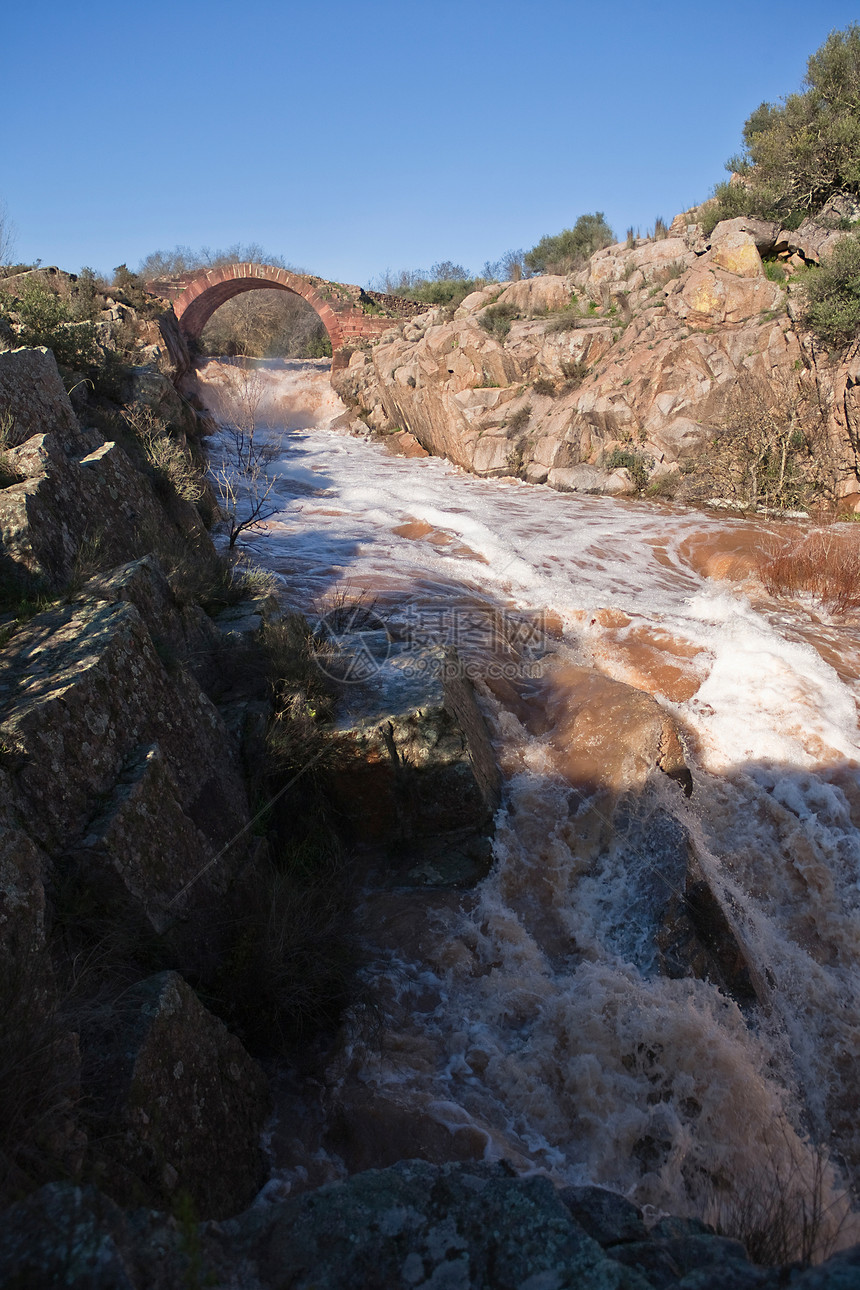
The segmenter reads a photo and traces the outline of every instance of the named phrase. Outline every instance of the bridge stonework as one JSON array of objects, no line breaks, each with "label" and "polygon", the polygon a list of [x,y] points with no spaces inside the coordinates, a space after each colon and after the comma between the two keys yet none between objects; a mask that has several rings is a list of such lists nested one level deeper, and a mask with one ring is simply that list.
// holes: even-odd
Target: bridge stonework
[{"label": "bridge stonework", "polygon": [[172,301],[180,328],[188,338],[198,339],[212,314],[228,300],[241,293],[256,289],[283,289],[301,296],[318,314],[331,340],[334,369],[344,366],[348,360],[350,342],[378,337],[398,320],[423,311],[426,306],[352,286],[333,282],[269,265],[250,263],[236,263],[146,283],[147,291]]}]

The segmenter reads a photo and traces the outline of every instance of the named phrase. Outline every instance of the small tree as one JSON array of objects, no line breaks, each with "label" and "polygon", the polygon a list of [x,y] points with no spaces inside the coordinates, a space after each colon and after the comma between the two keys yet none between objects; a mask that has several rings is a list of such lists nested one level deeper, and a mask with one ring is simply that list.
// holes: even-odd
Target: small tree
[{"label": "small tree", "polygon": [[279,506],[272,498],[275,482],[267,473],[267,466],[278,448],[261,442],[257,434],[259,408],[263,393],[263,383],[259,369],[239,365],[228,368],[227,387],[221,398],[222,423],[224,435],[222,460],[215,474],[222,515],[228,526],[229,548],[233,548],[241,534],[262,525],[278,511]]},{"label": "small tree", "polygon": [[860,196],[860,25],[854,23],[842,31],[834,31],[808,61],[803,91],[786,97],[780,104],[762,103],[749,117],[743,129],[744,152],[728,161],[727,168],[739,174],[742,182],[716,186],[717,203],[709,213],[706,225],[742,214],[766,216],[796,226],[804,216],[816,213],[833,194],[844,192]]},{"label": "small tree", "polygon": [[567,273],[584,263],[593,253],[614,242],[614,234],[602,212],[580,215],[573,227],[553,236],[544,236],[524,257],[525,266],[529,271],[537,273]]}]

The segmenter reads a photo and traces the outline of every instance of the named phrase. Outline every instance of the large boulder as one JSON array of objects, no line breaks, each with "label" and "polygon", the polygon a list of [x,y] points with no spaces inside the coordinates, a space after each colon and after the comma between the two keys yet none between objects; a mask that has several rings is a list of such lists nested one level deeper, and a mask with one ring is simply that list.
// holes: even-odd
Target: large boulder
[{"label": "large boulder", "polygon": [[32,838],[52,856],[73,854],[84,879],[112,878],[152,924],[215,898],[244,854],[241,841],[249,815],[245,791],[232,759],[230,741],[220,716],[192,677],[181,668],[166,669],[140,612],[127,600],[111,604],[94,600],[49,611],[19,630],[1,654],[0,716],[13,800]]},{"label": "large boulder", "polygon": [[[413,868],[413,880],[423,885],[469,885],[485,873],[491,856],[485,841],[501,799],[501,781],[486,723],[475,696],[474,686],[455,655],[434,656],[429,653],[397,656],[382,664],[373,680],[355,700],[354,710],[343,715],[338,733],[340,756],[331,777],[331,791],[357,838],[364,842],[396,844],[409,840],[408,859]],[[435,850],[440,836],[447,839],[441,853],[416,865],[423,839]]]},{"label": "large boulder", "polygon": [[47,349],[19,348],[0,353],[0,425],[8,418],[8,442],[12,445],[20,444],[34,435],[50,433],[56,436],[61,445],[68,450],[86,450],[78,422],[59,374],[53,352]]},{"label": "large boulder", "polygon": [[98,1018],[83,1032],[83,1074],[100,1131],[96,1151],[103,1186],[119,1203],[169,1206],[184,1192],[200,1217],[221,1217],[236,1213],[250,1203],[263,1181],[264,1165],[260,1136],[269,1105],[267,1080],[263,1072],[223,1024],[203,1007],[187,983],[175,972],[163,972],[127,989],[101,1025]]},{"label": "large boulder", "polygon": [[[776,311],[783,307],[785,298],[783,289],[763,276],[760,258],[751,239],[737,247],[720,248],[710,253],[711,261],[698,264],[686,276],[680,291],[668,296],[668,307],[691,327],[704,329],[722,325],[736,326],[769,311]],[[723,267],[723,263],[731,264],[731,268]]]},{"label": "large boulder", "polygon": [[676,726],[670,715],[651,695],[602,674],[594,669],[575,665],[566,665],[553,672],[552,681],[557,716],[552,729],[553,741],[562,751],[566,774],[572,784],[584,795],[600,793],[616,798],[627,792],[642,792],[653,770],[658,769],[677,781],[688,795],[692,792],[692,781]]},{"label": "large boulder", "polygon": [[78,459],[68,454],[56,434],[39,434],[9,453],[8,459],[24,479],[0,492],[0,538],[3,570],[8,580],[43,582],[54,588],[65,586],[78,570],[90,563],[111,565],[155,549],[167,549],[172,528],[148,483],[117,444],[105,443]]}]

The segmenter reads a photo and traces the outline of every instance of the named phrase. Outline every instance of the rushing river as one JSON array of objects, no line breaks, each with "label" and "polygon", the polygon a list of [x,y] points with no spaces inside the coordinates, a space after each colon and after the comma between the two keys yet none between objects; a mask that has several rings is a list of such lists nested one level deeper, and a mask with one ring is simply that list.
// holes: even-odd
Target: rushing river
[{"label": "rushing river", "polygon": [[[257,420],[269,422],[277,514],[243,543],[254,559],[280,575],[286,602],[310,613],[338,589],[371,591],[395,625],[406,610],[446,627],[459,610],[482,605],[544,624],[548,643],[538,679],[480,689],[506,784],[490,876],[468,898],[369,897],[362,916],[375,949],[372,983],[384,1005],[384,1034],[367,1036],[358,1025],[329,1070],[326,1098],[358,1088],[392,1141],[434,1131],[458,1155],[506,1156],[521,1170],[540,1169],[558,1180],[598,1182],[673,1212],[698,1212],[716,1188],[759,1186],[770,1171],[800,1187],[813,1180],[824,1150],[855,1183],[860,1165],[858,1062],[860,1055],[860,760],[857,714],[860,636],[856,623],[769,599],[754,576],[755,552],[777,522],[753,522],[638,502],[562,494],[510,480],[478,480],[435,458],[408,460],[326,427],[341,410],[322,363],[284,363],[261,368]],[[653,694],[678,723],[695,785],[691,800],[658,774],[642,810],[669,811],[687,830],[710,885],[731,918],[750,965],[760,1003],[744,1008],[705,980],[661,976],[637,920],[643,885],[633,833],[608,840],[598,861],[582,847],[581,798],[573,792],[564,705],[574,665],[585,665]],[[229,366],[212,362],[199,373],[202,396],[216,407]],[[337,1176],[337,1153],[316,1153],[314,1178]]]}]

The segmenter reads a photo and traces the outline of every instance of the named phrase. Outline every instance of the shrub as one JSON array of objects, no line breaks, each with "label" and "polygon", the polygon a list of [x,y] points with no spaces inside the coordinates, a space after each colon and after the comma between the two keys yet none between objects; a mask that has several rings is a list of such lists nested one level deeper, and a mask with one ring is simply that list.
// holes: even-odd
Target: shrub
[{"label": "shrub", "polygon": [[800,372],[766,380],[743,373],[730,393],[721,420],[721,429],[711,443],[704,464],[702,483],[708,493],[735,501],[742,510],[761,506],[785,509],[808,504],[814,498],[832,492],[834,467],[826,433],[826,425],[814,385]]},{"label": "shrub", "polygon": [[556,393],[556,385],[554,381],[544,376],[539,376],[533,383],[532,387],[535,394],[542,396],[554,396]]},{"label": "shrub", "polygon": [[602,212],[580,215],[572,228],[563,230],[557,235],[545,235],[524,257],[525,266],[532,272],[539,273],[551,272],[568,273],[586,261],[594,252],[614,242],[614,235]]},{"label": "shrub", "polygon": [[468,295],[487,285],[488,275],[473,278],[463,266],[446,261],[435,264],[428,273],[423,270],[404,270],[394,275],[389,269],[375,280],[375,288],[381,292],[436,306],[454,308]]},{"label": "shrub", "polygon": [[91,321],[77,319],[70,305],[43,283],[30,282],[25,287],[21,297],[16,302],[15,307],[20,319],[19,332],[21,343],[26,346],[51,348],[59,365],[77,370],[97,362],[99,357],[95,329]]},{"label": "shrub", "polygon": [[558,315],[549,321],[545,330],[548,335],[561,333],[577,329],[583,325],[583,317],[578,308],[571,308]]},{"label": "shrub", "polygon": [[662,475],[648,483],[646,490],[647,496],[656,500],[662,499],[671,500],[676,496],[681,481],[679,473],[672,472]]},{"label": "shrub", "polygon": [[805,301],[804,322],[820,342],[831,348],[843,348],[860,334],[860,234],[855,233],[839,240],[828,255],[823,256],[820,267],[809,270],[805,283]]},{"label": "shrub", "polygon": [[23,478],[10,454],[14,424],[14,419],[11,412],[0,413],[0,489],[8,487],[18,482]]},{"label": "shrub", "polygon": [[784,1266],[797,1262],[807,1265],[822,1261],[833,1253],[845,1223],[851,1216],[850,1195],[839,1189],[825,1151],[819,1147],[807,1152],[787,1138],[785,1148],[778,1151],[772,1146],[765,1151],[762,1165],[733,1188],[715,1192],[704,1216],[718,1233],[741,1241],[751,1261],[761,1266]]},{"label": "shrub", "polygon": [[566,389],[569,391],[578,387],[585,379],[589,373],[590,369],[586,363],[579,359],[562,360],[560,367],[566,383]]},{"label": "shrub", "polygon": [[518,434],[525,430],[529,423],[531,415],[531,407],[527,405],[520,408],[510,416],[507,421],[507,428],[510,433],[514,434]]},{"label": "shrub", "polygon": [[647,486],[649,478],[649,463],[641,456],[633,452],[622,449],[614,449],[607,456],[604,463],[605,470],[611,471],[622,468],[627,470],[637,491],[641,491]]},{"label": "shrub", "polygon": [[479,320],[480,326],[491,335],[502,341],[506,338],[510,331],[512,321],[519,317],[517,307],[511,303],[501,302],[483,309]]}]

